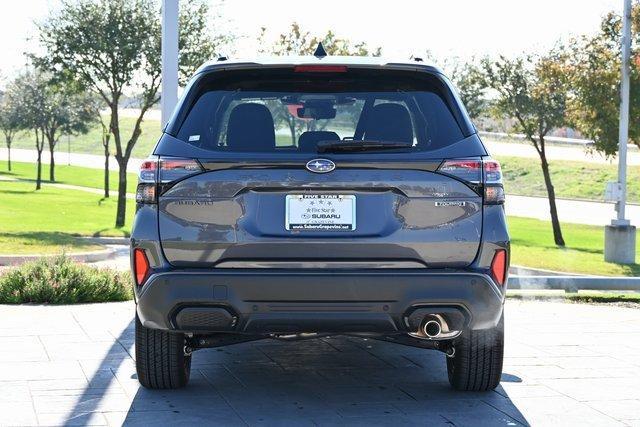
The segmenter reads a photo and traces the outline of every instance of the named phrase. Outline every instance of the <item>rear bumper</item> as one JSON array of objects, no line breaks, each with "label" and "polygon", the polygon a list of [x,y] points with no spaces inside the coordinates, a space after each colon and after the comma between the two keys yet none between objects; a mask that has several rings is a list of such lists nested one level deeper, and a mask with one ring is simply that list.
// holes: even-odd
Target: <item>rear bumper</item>
[{"label": "rear bumper", "polygon": [[155,329],[202,333],[225,332],[259,334],[309,332],[390,334],[409,331],[408,316],[416,308],[435,307],[458,312],[464,317],[465,326],[474,329],[485,329],[496,325],[502,313],[504,293],[486,274],[471,271],[375,270],[358,271],[332,270],[249,270],[201,271],[181,270],[154,274],[137,294],[137,312],[144,326]]}]

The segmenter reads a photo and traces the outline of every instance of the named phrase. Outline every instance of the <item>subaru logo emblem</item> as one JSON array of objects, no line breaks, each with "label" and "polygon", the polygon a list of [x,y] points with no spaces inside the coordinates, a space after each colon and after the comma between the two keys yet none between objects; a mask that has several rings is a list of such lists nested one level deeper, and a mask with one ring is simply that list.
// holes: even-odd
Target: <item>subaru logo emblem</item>
[{"label": "subaru logo emblem", "polygon": [[326,159],[315,159],[307,162],[306,167],[309,171],[316,173],[327,173],[333,171],[335,168],[335,163],[330,160]]}]

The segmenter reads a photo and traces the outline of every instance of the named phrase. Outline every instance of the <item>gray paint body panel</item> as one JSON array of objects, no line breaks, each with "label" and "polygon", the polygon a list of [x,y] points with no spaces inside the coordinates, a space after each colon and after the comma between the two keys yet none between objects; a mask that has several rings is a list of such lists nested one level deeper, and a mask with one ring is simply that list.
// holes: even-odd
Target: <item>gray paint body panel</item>
[{"label": "gray paint body panel", "polygon": [[[162,246],[168,261],[175,266],[190,267],[211,267],[222,261],[297,260],[322,260],[345,261],[362,260],[411,261],[420,263],[427,267],[463,267],[473,263],[480,243],[482,224],[482,200],[473,190],[457,180],[433,172],[406,170],[377,170],[343,169],[320,175],[303,170],[266,169],[262,170],[226,170],[206,172],[180,181],[159,198],[159,227]],[[356,231],[298,231],[285,229],[285,200],[286,194],[353,194],[356,198]]]}]

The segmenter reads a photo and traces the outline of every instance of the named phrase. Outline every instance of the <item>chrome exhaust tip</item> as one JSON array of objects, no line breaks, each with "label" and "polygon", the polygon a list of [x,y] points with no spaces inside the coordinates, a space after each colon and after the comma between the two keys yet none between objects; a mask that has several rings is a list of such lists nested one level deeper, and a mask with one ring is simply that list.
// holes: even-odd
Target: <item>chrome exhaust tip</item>
[{"label": "chrome exhaust tip", "polygon": [[442,332],[442,327],[439,321],[434,319],[432,319],[427,321],[423,324],[422,329],[423,333],[429,338],[435,338],[439,336]]}]

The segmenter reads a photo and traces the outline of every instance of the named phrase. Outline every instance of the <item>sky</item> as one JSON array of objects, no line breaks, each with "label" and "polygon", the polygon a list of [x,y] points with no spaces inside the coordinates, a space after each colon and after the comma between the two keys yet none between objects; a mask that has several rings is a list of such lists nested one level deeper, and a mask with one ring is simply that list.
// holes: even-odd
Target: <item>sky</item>
[{"label": "sky", "polygon": [[[384,55],[396,58],[408,58],[412,55],[422,56],[428,51],[438,58],[453,56],[466,59],[476,56],[504,54],[510,56],[523,52],[538,52],[551,47],[558,39],[597,31],[602,16],[610,10],[621,12],[623,0],[462,0],[454,1],[416,0],[370,1],[358,0],[325,0],[314,2],[299,0],[227,0],[221,4],[216,0],[210,0],[212,7],[216,8],[226,22],[215,30],[232,31],[239,35],[234,52],[224,52],[239,57],[255,56],[258,49],[256,38],[262,26],[267,27],[269,39],[286,30],[294,20],[314,35],[321,35],[331,28],[338,36],[382,47]],[[0,75],[9,78],[24,65],[23,52],[37,48],[34,37],[37,32],[34,22],[40,21],[59,6],[59,0],[26,0],[14,1],[2,0],[4,9],[0,17]]]}]

